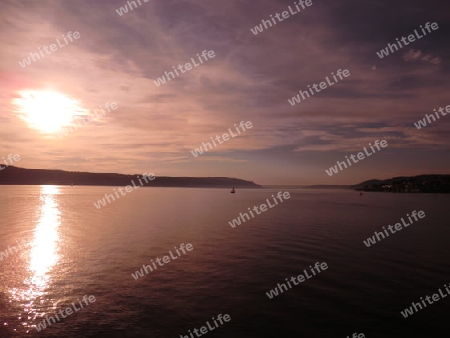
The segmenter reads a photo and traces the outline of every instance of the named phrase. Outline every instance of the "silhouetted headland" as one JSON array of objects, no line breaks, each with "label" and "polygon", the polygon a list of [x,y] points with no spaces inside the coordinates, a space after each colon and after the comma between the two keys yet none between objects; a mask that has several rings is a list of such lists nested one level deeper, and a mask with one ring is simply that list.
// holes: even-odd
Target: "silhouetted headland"
[{"label": "silhouetted headland", "polygon": [[426,174],[412,177],[398,177],[382,180],[376,179],[368,180],[358,184],[352,185],[302,185],[294,186],[282,185],[262,186],[269,188],[280,188],[287,189],[291,188],[304,189],[350,189],[359,191],[376,192],[387,192],[410,193],[450,193],[450,175]]},{"label": "silhouetted headland", "polygon": [[369,180],[350,187],[356,190],[380,192],[417,193],[450,193],[450,175],[436,175],[431,174],[427,175],[422,175],[411,177],[399,177],[383,180]]},{"label": "silhouetted headland", "polygon": [[[126,186],[137,176],[141,177],[143,174],[128,175],[113,173],[103,173],[73,172],[58,170],[32,169],[27,169],[10,166],[0,172],[0,185],[62,185],[105,186]],[[225,187],[229,188],[233,186],[240,188],[261,188],[261,186],[249,181],[234,178],[220,177],[173,177],[159,176],[155,175],[155,179],[145,186],[152,187],[199,187],[206,188]]]}]

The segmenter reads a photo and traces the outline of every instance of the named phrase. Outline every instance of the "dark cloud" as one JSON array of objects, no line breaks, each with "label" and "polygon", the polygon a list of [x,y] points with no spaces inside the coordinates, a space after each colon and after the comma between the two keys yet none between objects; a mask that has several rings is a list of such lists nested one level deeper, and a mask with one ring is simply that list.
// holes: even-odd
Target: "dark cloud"
[{"label": "dark cloud", "polygon": [[[120,17],[115,10],[128,2],[120,0],[99,0],[19,2],[3,0],[0,6],[0,42],[2,46],[0,116],[4,129],[0,130],[0,153],[21,152],[23,166],[58,167],[65,169],[92,170],[92,161],[99,163],[95,170],[134,172],[149,170],[148,164],[155,165],[154,171],[195,176],[210,172],[217,176],[225,176],[232,163],[243,178],[257,177],[265,182],[280,182],[275,173],[281,164],[286,169],[285,183],[305,183],[305,175],[320,184],[328,158],[357,149],[374,140],[386,137],[390,139],[389,152],[414,157],[414,150],[426,149],[436,157],[435,172],[446,171],[441,162],[442,151],[448,150],[449,122],[443,118],[419,131],[412,124],[435,108],[449,103],[447,97],[450,49],[448,43],[450,15],[448,2],[423,0],[314,1],[312,6],[255,36],[250,30],[272,14],[279,13],[294,5],[292,0],[231,1],[176,0],[150,1]],[[91,110],[107,102],[117,102],[120,108],[60,140],[30,129],[12,113],[11,99],[21,89],[42,89],[48,85],[80,101],[84,107]],[[203,158],[192,159],[189,151],[242,120],[251,120],[254,128],[241,137],[228,142]],[[376,53],[399,37],[409,35],[422,24],[437,21],[440,29],[381,60]],[[349,69],[351,76],[293,107],[286,101],[309,85],[320,82],[338,69]],[[22,69],[17,63],[42,46],[52,43],[68,31],[78,31],[82,34],[79,40]],[[216,57],[159,87],[152,82],[176,65],[185,63],[204,50],[214,50]],[[408,174],[409,164],[391,163],[381,157],[383,171]],[[342,173],[335,182],[347,182],[361,176],[368,178],[374,173],[365,167],[358,174]],[[262,173],[253,173],[256,166]],[[387,170],[389,164],[396,168]]]}]

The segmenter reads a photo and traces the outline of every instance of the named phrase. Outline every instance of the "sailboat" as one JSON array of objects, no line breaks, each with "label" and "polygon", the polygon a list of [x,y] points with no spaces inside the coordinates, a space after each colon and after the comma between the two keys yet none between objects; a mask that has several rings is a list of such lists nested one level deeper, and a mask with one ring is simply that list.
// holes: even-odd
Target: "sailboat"
[{"label": "sailboat", "polygon": [[235,193],[235,187],[233,185],[231,192],[231,193]]}]

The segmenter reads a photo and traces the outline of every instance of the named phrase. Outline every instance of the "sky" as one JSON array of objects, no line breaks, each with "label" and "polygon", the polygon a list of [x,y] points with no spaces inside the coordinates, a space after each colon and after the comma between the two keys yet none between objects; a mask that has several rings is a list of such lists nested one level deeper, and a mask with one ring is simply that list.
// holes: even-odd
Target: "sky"
[{"label": "sky", "polygon": [[[151,0],[120,16],[116,10],[128,3],[121,0],[42,0],[38,1],[0,0],[0,158],[13,154],[20,154],[19,167],[133,174],[152,173],[156,176],[235,177],[263,184],[355,184],[368,179],[423,174],[450,174],[450,117],[446,116],[418,130],[414,124],[435,109],[450,105],[446,92],[449,88],[449,42],[450,4],[443,0],[366,0],[312,0],[312,5],[256,35],[251,30],[265,19],[294,7],[294,1],[202,0]],[[351,154],[356,154],[376,140],[386,140],[389,146],[331,176],[324,171]],[[250,121],[254,127],[195,158],[190,152],[216,135],[222,135],[242,121]],[[350,71],[350,76],[293,106],[287,101],[309,86],[324,81],[339,69]],[[428,22],[438,24],[438,29],[381,59],[376,53],[397,39],[412,34]],[[160,86],[153,82],[175,66],[186,63],[205,50],[214,52],[215,57]],[[69,119],[83,122],[94,110],[114,101],[119,107],[61,138],[54,129]],[[79,37],[24,67],[18,63],[69,33],[79,32]],[[42,93],[52,93],[48,99]]]}]

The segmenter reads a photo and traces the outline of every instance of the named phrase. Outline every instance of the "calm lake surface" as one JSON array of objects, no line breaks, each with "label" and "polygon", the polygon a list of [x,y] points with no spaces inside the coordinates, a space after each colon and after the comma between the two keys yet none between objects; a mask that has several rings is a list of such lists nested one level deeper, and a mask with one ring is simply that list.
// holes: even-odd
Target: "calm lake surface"
[{"label": "calm lake surface", "polygon": [[[0,186],[0,253],[21,242],[22,247],[0,260],[0,337],[190,337],[188,330],[199,329],[219,314],[229,314],[232,320],[207,333],[207,337],[347,337],[358,331],[368,337],[449,337],[448,317],[450,298],[445,298],[405,319],[400,312],[449,283],[450,253],[450,195],[366,193],[361,197],[355,191],[283,189],[290,192],[291,198],[233,229],[228,223],[250,207],[262,204],[280,189],[238,190],[234,195],[225,189],[141,188],[98,210],[92,205],[106,193],[113,193],[111,187]],[[393,225],[414,210],[424,210],[426,217],[368,248],[362,242],[384,226]],[[297,276],[315,262],[327,262],[328,269],[272,299],[265,294],[292,276]],[[85,295],[95,295],[96,302],[39,332],[34,327],[44,318],[70,306]],[[137,280],[130,275],[158,257],[162,257],[182,244],[192,243],[193,250]]]}]

